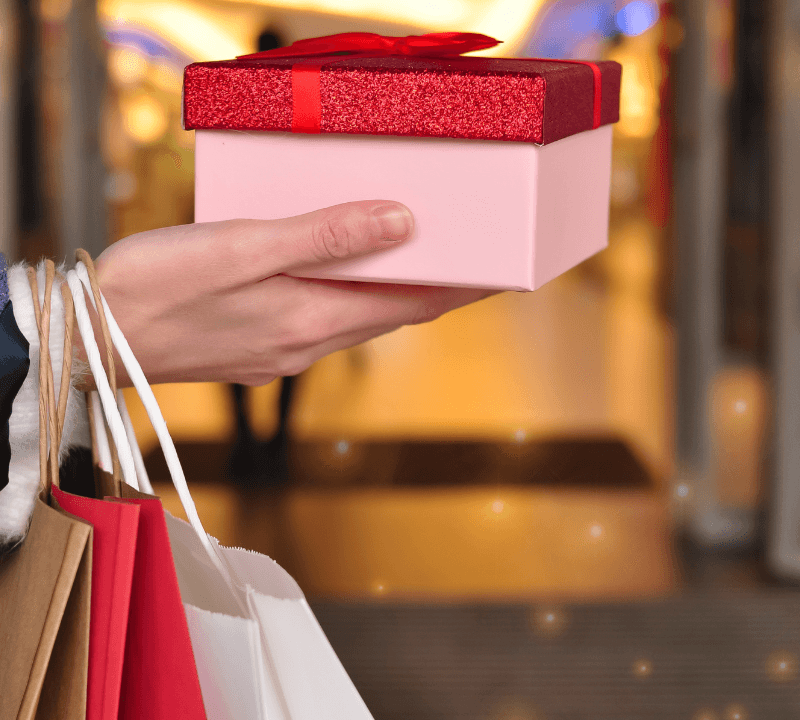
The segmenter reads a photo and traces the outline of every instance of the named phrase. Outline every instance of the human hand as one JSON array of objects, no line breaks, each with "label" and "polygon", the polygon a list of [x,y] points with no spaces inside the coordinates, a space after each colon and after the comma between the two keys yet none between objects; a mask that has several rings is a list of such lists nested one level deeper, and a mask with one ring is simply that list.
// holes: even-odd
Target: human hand
[{"label": "human hand", "polygon": [[[112,245],[95,260],[100,289],[150,384],[185,382],[226,382],[254,386],[265,385],[277,377],[298,374],[321,357],[407,325],[428,322],[453,309],[492,295],[493,291],[293,278],[284,273],[333,260],[355,257],[388,248],[410,236],[414,221],[406,206],[387,201],[359,201],[280,220],[238,220],[171,227],[132,235]],[[118,385],[123,388],[132,384],[115,352]],[[97,339],[102,339],[96,314],[88,302]],[[77,332],[75,354],[85,361],[86,355]],[[94,388],[91,377],[83,389]]]}]

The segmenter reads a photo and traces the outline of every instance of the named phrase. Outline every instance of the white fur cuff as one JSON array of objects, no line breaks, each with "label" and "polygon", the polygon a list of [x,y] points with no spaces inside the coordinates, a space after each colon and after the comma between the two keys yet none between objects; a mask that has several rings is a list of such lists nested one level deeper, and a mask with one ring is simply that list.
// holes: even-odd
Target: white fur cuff
[{"label": "white fur cuff", "polygon": [[[13,403],[9,427],[10,454],[9,484],[0,492],[0,545],[18,542],[26,533],[39,485],[39,411],[38,406],[39,384],[39,339],[26,263],[20,263],[8,269],[8,285],[15,318],[19,328],[29,343],[30,369]],[[87,372],[86,364],[74,358],[72,366],[72,378],[59,454],[60,463],[72,447],[89,447],[91,442],[84,394],[73,387]],[[59,398],[65,329],[63,300],[60,289],[61,282],[57,277],[53,285],[51,300],[52,306],[49,345],[54,377],[55,398]],[[44,303],[45,265],[43,260],[37,268],[37,276],[40,304]],[[67,273],[63,264],[56,269],[63,275]]]}]

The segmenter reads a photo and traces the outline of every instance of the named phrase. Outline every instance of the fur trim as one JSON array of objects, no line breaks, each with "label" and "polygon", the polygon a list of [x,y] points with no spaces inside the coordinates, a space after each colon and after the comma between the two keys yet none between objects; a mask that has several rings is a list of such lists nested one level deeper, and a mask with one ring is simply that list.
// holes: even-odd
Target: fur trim
[{"label": "fur trim", "polygon": [[[9,436],[11,453],[8,485],[0,493],[0,545],[19,543],[26,533],[39,487],[39,411],[38,406],[39,384],[39,340],[26,264],[20,263],[9,268],[7,277],[10,297],[18,326],[30,344],[30,370],[14,401],[9,426]],[[62,439],[59,451],[59,463],[63,461],[71,447],[89,447],[91,443],[85,397],[73,387],[90,370],[85,362],[74,358]],[[55,398],[59,396],[65,329],[63,300],[60,289],[61,282],[57,277],[53,284],[50,336],[49,344],[54,377]],[[45,264],[42,260],[37,267],[37,275],[40,303],[44,302]],[[57,269],[65,277],[66,271],[63,263]]]}]

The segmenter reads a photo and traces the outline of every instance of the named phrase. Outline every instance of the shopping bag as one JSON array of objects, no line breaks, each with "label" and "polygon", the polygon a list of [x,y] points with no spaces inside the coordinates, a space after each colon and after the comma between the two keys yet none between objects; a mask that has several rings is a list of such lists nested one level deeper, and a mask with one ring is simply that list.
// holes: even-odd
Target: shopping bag
[{"label": "shopping bag", "polygon": [[[105,718],[116,718],[118,714],[129,605],[139,518],[139,508],[81,497],[53,487],[51,491],[54,498],[62,509],[91,524],[93,528],[92,559],[91,612],[89,630],[89,657],[86,695],[86,720],[101,720]],[[40,390],[45,393],[48,412],[56,418],[56,431],[59,436],[63,427],[72,356],[72,339],[74,324],[71,293],[64,292],[66,337],[59,403],[55,403],[54,382],[49,355],[40,359],[46,382],[42,383]],[[31,278],[37,324],[42,334],[43,314],[39,308],[35,288],[35,275]],[[47,278],[54,270],[54,264],[49,259],[46,263]]]},{"label": "shopping bag", "polygon": [[[325,636],[296,582],[269,557],[239,549],[223,548],[203,530],[172,441],[150,387],[102,296],[101,298],[112,339],[149,416],[161,444],[173,482],[190,524],[165,514],[208,718],[263,718],[270,720],[371,720],[372,717]],[[129,441],[118,408],[104,402],[110,432],[117,447]]]},{"label": "shopping bag", "polygon": [[[22,720],[59,718],[81,720],[86,717],[86,698],[88,665],[93,533],[91,526],[61,510],[50,494],[51,486],[58,486],[58,453],[60,433],[53,411],[48,413],[46,368],[49,362],[50,293],[52,288],[53,269],[46,272],[45,300],[39,334],[40,437],[39,442],[42,490],[35,503],[27,536],[14,551],[0,559],[0,718]],[[33,303],[38,307],[38,287],[32,282]],[[48,430],[51,448],[48,461]],[[64,342],[71,347],[71,337]]]},{"label": "shopping bag", "polygon": [[[120,629],[127,636],[124,646],[124,667],[119,694],[119,718],[142,718],[171,720],[175,717],[198,720],[206,716],[186,618],[183,608],[161,502],[152,495],[137,491],[139,483],[149,488],[140,453],[135,461],[128,440],[119,448],[95,427],[105,423],[102,402],[113,402],[117,392],[111,342],[102,306],[98,312],[108,354],[109,378],[105,375],[93,335],[80,282],[76,273],[67,279],[73,296],[79,327],[99,391],[91,394],[90,421],[94,438],[104,437],[97,456],[100,461],[95,474],[100,492],[106,494],[105,500],[84,500],[105,508],[135,513],[138,525],[137,531],[132,537],[135,546],[126,623]],[[89,290],[99,298],[99,289],[91,258],[81,249],[77,256]],[[128,418],[122,434],[133,431]]]}]

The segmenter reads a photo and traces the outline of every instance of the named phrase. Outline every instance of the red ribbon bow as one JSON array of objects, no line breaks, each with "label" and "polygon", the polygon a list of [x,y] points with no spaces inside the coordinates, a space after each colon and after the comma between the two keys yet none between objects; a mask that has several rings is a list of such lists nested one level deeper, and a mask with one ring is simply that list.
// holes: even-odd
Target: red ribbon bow
[{"label": "red ribbon bow", "polygon": [[398,55],[403,56],[436,57],[457,56],[464,53],[491,48],[501,43],[497,40],[482,34],[450,32],[401,37],[383,36],[372,33],[353,32],[297,41],[290,46],[237,57],[237,59],[251,59],[281,57],[299,57],[341,54],[376,57]]},{"label": "red ribbon bow", "polygon": [[[502,42],[488,36],[474,33],[447,32],[403,37],[384,36],[373,33],[352,32],[296,41],[291,46],[240,56],[236,59],[286,58],[291,57],[302,58],[334,55],[368,57],[409,56],[422,57],[453,58],[465,53],[494,47]],[[329,58],[321,62],[308,62],[293,64],[292,69],[293,112],[292,131],[303,133],[319,133],[321,123],[320,76],[322,67],[338,59]],[[599,127],[601,118],[601,75],[599,67],[592,62],[571,60],[538,60],[544,62],[557,62],[581,64],[591,67],[594,77],[593,129]]]}]

